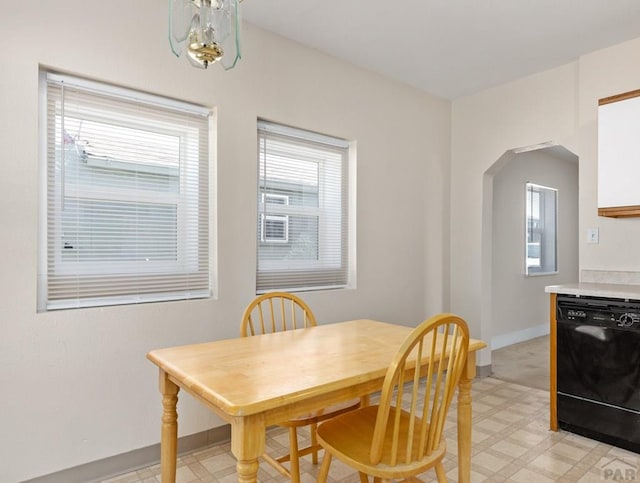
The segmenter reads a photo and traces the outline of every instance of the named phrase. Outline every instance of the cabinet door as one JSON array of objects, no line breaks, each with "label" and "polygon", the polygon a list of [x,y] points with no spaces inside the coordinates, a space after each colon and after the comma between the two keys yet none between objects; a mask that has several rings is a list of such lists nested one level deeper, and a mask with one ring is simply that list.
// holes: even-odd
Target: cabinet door
[{"label": "cabinet door", "polygon": [[605,216],[640,216],[640,90],[603,99],[599,101],[598,123],[598,202],[599,214]]}]

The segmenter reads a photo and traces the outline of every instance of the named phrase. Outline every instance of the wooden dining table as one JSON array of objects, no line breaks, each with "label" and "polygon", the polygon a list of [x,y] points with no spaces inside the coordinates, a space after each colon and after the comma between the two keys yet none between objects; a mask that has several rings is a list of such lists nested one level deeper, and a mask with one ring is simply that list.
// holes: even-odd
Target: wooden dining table
[{"label": "wooden dining table", "polygon": [[[177,407],[178,393],[181,388],[212,410],[231,426],[231,450],[237,460],[238,482],[256,482],[259,466],[258,459],[265,451],[266,428],[309,411],[358,397],[365,397],[380,390],[391,359],[413,328],[370,320],[354,320],[302,329],[154,350],[147,354],[147,358],[159,367],[159,383],[163,407],[161,437],[161,474],[163,483],[175,483],[177,450]],[[471,453],[471,382],[476,373],[476,351],[487,346],[483,341],[470,339],[467,362],[459,384],[457,414],[459,482],[469,482]]]}]

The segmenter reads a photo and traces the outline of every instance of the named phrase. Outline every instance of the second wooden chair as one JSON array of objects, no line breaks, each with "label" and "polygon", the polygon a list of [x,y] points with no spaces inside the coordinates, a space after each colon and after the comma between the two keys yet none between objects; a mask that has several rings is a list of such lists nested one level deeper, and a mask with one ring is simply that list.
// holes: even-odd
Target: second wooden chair
[{"label": "second wooden chair", "polygon": [[469,337],[467,325],[461,318],[451,314],[441,314],[425,321],[415,328],[398,350],[389,367],[384,380],[379,404],[362,408],[323,423],[318,428],[318,440],[325,449],[325,456],[316,481],[326,483],[332,457],[337,458],[360,473],[361,482],[368,482],[368,475],[375,477],[373,482],[388,481],[394,479],[417,480],[416,476],[431,468],[435,468],[438,482],[447,482],[442,460],[446,451],[446,443],[443,434],[445,419],[467,359]]}]

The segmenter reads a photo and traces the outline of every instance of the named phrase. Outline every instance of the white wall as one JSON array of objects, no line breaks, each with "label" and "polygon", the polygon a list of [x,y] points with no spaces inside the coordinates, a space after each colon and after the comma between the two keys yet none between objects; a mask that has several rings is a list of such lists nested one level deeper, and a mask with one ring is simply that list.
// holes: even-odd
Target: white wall
[{"label": "white wall", "polygon": [[[640,88],[640,38],[584,56],[572,63],[454,101],[452,105],[452,175],[451,236],[451,310],[468,319],[474,335],[491,340],[491,298],[486,296],[489,270],[483,257],[483,207],[483,175],[497,158],[510,149],[546,142],[562,145],[579,157],[579,261],[580,269],[625,270],[640,271],[640,252],[637,248],[637,239],[640,235],[640,219],[616,220],[597,217],[597,102],[599,98]],[[600,244],[592,245],[586,244],[586,229],[600,227]],[[484,350],[479,356],[479,364],[484,365],[490,362],[490,354]]]},{"label": "white wall", "polygon": [[[598,99],[640,88],[640,38],[611,48],[595,52],[582,58],[580,64],[579,105],[579,140],[581,148],[580,199],[581,252],[580,269],[635,271],[640,271],[640,250],[638,250],[638,240],[640,236],[640,218],[614,219],[597,216],[597,117]],[[599,228],[599,244],[589,244],[585,242],[587,228]]]},{"label": "white wall", "polygon": [[[578,281],[578,166],[577,159],[570,161],[551,156],[549,152],[556,148],[548,148],[511,155],[510,161],[493,176],[492,270],[492,350],[549,332],[549,321],[548,296],[544,291],[544,286]],[[558,222],[557,239],[558,273],[535,276],[524,276],[525,256],[525,185],[529,182],[558,189]]]},{"label": "white wall", "polygon": [[[351,66],[250,26],[244,30],[245,57],[234,71],[224,72],[217,65],[203,72],[172,56],[166,38],[166,3],[153,0],[66,0],[34,2],[1,2],[0,7],[0,63],[6,70],[1,79],[0,207],[0,324],[0,384],[3,389],[0,416],[0,481],[21,481],[159,442],[161,408],[156,369],[144,356],[154,348],[237,336],[240,312],[254,295],[256,186],[256,117],[261,117],[357,141],[357,289],[306,294],[321,324],[363,316],[411,325],[444,308],[448,292],[447,253],[448,170],[450,138],[450,103]],[[218,108],[217,186],[212,186],[217,204],[218,299],[36,313],[36,290],[38,223],[38,65]],[[193,434],[221,423],[184,394],[179,403],[180,435]]]}]

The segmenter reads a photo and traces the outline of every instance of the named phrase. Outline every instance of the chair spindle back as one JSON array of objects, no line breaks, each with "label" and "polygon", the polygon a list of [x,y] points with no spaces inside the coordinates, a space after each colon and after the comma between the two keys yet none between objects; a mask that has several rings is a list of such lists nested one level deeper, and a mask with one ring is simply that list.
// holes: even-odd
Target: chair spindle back
[{"label": "chair spindle back", "polygon": [[[370,456],[373,464],[379,463],[384,453],[390,453],[390,465],[411,463],[431,454],[440,444],[447,414],[466,361],[469,342],[468,328],[464,320],[452,314],[440,314],[425,321],[415,329],[396,354],[385,376],[374,432]],[[383,444],[388,431],[392,431],[391,446]]]},{"label": "chair spindle back", "polygon": [[316,320],[309,306],[300,298],[290,293],[282,292],[270,292],[257,297],[248,305],[243,314],[241,328],[241,337],[256,335],[316,326]]}]

